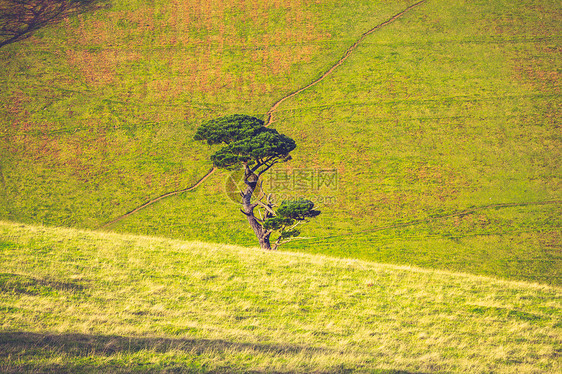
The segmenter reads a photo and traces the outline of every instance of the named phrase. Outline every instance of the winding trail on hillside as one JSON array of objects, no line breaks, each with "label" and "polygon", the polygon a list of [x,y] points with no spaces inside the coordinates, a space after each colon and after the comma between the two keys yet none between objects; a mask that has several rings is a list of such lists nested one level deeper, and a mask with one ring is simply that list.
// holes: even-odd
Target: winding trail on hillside
[{"label": "winding trail on hillside", "polygon": [[[347,60],[365,38],[377,30],[392,23],[409,11],[419,6],[428,0],[421,0],[409,6],[385,21],[375,26],[364,33],[345,51],[344,55],[316,80],[301,88],[286,95],[273,104],[266,114],[265,127],[270,126],[274,121],[273,114],[283,102],[312,87],[322,81],[330,75]],[[192,191],[198,187],[213,174],[217,171],[216,167],[213,167],[201,178],[194,184],[183,189],[166,193],[148,201],[128,212],[100,226],[99,229],[107,228],[113,224],[165,198],[177,195],[186,192]]]},{"label": "winding trail on hillside", "polygon": [[132,210],[110,221],[99,227],[101,229],[106,228],[115,223],[155,203],[165,198],[180,194],[186,192],[193,190],[199,186],[207,179],[216,171],[215,166],[209,170],[209,172],[199,179],[196,183],[191,186],[184,189],[179,190],[166,193],[146,202]]},{"label": "winding trail on hillside", "polygon": [[426,2],[428,0],[422,0],[411,5],[387,20],[381,23],[362,34],[358,40],[354,44],[349,47],[341,58],[316,80],[305,86],[285,96],[276,102],[266,114],[267,121],[266,122],[266,127],[274,123],[273,114],[282,103],[287,100],[312,87],[322,81],[332,73],[347,60],[349,56],[353,53],[365,38],[377,30],[390,24],[412,9]]}]

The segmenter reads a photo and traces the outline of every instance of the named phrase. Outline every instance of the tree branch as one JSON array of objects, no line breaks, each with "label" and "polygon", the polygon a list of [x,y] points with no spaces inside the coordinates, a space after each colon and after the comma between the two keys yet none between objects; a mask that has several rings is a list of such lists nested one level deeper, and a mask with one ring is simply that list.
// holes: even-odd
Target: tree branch
[{"label": "tree branch", "polygon": [[252,169],[252,172],[254,172],[258,170],[261,167],[265,165],[267,168],[263,171],[261,171],[257,174],[260,176],[268,169],[274,164],[270,165],[267,164],[278,157],[279,156],[274,156],[271,156],[264,161],[263,159],[258,159],[257,162],[256,167],[255,165]]},{"label": "tree branch", "polygon": [[273,215],[275,215],[275,212],[273,210],[271,206],[267,205],[262,202],[258,200],[259,201],[254,204],[255,206],[259,206],[258,205],[262,207],[267,211]]},{"label": "tree branch", "polygon": [[268,170],[274,165],[280,162],[276,160],[277,161],[273,161],[270,165],[266,165],[266,168],[265,168],[258,173],[258,176],[260,176],[266,172]]}]

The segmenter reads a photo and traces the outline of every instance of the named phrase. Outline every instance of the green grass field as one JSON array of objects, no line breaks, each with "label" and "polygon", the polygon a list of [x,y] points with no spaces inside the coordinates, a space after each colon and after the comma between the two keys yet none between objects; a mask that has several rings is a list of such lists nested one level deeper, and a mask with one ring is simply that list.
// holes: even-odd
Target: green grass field
[{"label": "green grass field", "polygon": [[[105,9],[75,17],[36,32],[30,39],[0,48],[0,373],[108,373],[143,372],[176,373],[555,373],[560,372],[562,273],[561,102],[560,96],[562,4],[553,0],[423,0],[285,0],[122,0]],[[230,172],[217,171],[192,191],[173,194],[130,215],[122,216],[164,194],[188,188],[209,172],[212,149],[191,139],[197,127],[208,119],[238,112],[264,118],[276,102],[315,81],[332,68],[358,39],[360,43],[344,61],[320,82],[280,103],[271,126],[298,142],[292,161],[274,168],[263,184],[278,200],[304,196],[315,201],[322,214],[303,229],[302,237],[286,245],[283,252],[261,252],[246,220],[224,190]],[[383,23],[381,27],[362,39],[362,34]]]},{"label": "green grass field", "polygon": [[470,275],[287,252],[264,252],[257,249],[155,238],[0,222],[0,371],[7,373],[161,372],[166,373],[350,373],[556,373],[561,369],[559,357],[562,334],[562,294],[560,288]]},{"label": "green grass field", "polygon": [[[558,1],[427,1],[365,38],[349,58],[325,80],[280,105],[273,126],[298,141],[293,161],[277,170],[291,176],[328,170],[337,171],[337,188],[281,189],[279,196],[308,196],[318,201],[323,214],[304,231],[303,239],[286,246],[287,250],[463,272],[561,285],[560,219],[562,195],[560,185],[560,24],[562,12]],[[315,80],[333,65],[363,33],[410,6],[415,1],[216,1],[128,1],[115,2],[112,8],[74,18],[39,32],[31,39],[0,49],[0,218],[13,222],[96,229],[159,195],[190,186],[209,170],[211,150],[191,140],[197,126],[209,118],[235,113],[263,116],[277,100]],[[256,241],[239,212],[223,192],[227,173],[215,173],[197,190],[165,199],[103,229],[129,233],[252,246]]]}]

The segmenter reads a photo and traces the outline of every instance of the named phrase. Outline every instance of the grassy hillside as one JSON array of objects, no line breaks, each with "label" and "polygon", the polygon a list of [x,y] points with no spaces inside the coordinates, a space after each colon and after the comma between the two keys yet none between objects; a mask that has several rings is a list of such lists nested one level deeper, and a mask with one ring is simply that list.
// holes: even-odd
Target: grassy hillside
[{"label": "grassy hillside", "polygon": [[[325,170],[337,170],[337,188],[298,190],[290,188],[278,191],[279,196],[306,195],[318,201],[323,214],[306,230],[306,239],[292,243],[287,249],[371,260],[471,272],[560,285],[561,144],[560,139],[560,1],[451,1],[429,0],[366,38],[353,55],[326,80],[280,105],[273,126],[295,139],[298,145],[292,163],[278,167],[290,176]],[[264,115],[276,101],[319,77],[367,30],[416,2],[410,1],[323,0],[261,1],[116,1],[111,9],[73,19],[58,27],[45,29],[30,40],[1,49],[0,218],[19,222],[95,228],[164,193],[187,187],[209,171],[211,150],[190,140],[199,122],[232,112]],[[227,173],[216,173],[196,191],[165,199],[109,227],[115,231],[247,245],[255,243],[249,228],[223,191]]]},{"label": "grassy hillside", "polygon": [[248,372],[339,373],[352,372],[389,373],[453,372],[474,373],[556,373],[560,368],[559,354],[562,335],[562,294],[560,289],[536,284],[501,281],[490,278],[302,254],[275,252],[266,253],[255,249],[154,238],[41,227],[2,222],[0,226],[0,365],[1,372],[203,372],[225,373]]}]

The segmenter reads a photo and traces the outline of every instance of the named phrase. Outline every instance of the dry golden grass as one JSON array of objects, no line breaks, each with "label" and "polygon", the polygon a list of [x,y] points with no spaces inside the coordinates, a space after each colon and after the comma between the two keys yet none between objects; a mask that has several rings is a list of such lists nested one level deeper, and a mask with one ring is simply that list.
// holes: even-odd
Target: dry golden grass
[{"label": "dry golden grass", "polygon": [[556,373],[560,369],[561,307],[562,294],[559,288],[527,283],[502,281],[490,278],[302,254],[270,252],[231,246],[0,223],[0,310],[0,368],[7,372],[30,371],[114,372],[136,370],[143,372],[175,371],[184,372],[355,372]]}]

